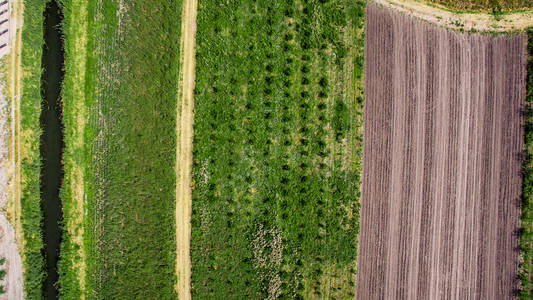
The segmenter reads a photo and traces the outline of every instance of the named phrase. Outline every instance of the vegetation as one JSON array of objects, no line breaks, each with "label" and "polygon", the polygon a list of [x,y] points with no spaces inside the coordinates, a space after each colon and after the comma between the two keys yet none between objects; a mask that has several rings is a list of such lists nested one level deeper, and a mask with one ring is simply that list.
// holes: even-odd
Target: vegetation
[{"label": "vegetation", "polygon": [[531,299],[533,295],[533,287],[532,283],[533,271],[533,267],[532,263],[533,259],[533,105],[533,27],[527,31],[528,37],[528,53],[529,55],[527,65],[527,97],[526,95],[527,110],[525,128],[526,159],[524,163],[524,175],[522,205],[522,222],[520,244],[522,250],[521,257],[521,262],[519,275],[521,281],[521,285],[518,299]]},{"label": "vegetation", "polygon": [[345,299],[354,297],[355,285],[362,142],[364,17],[365,1],[297,0],[275,1],[207,1],[200,1],[198,15],[196,86],[195,95],[195,129],[193,157],[192,274],[192,298],[213,299],[254,299],[279,297]]},{"label": "vegetation", "polygon": [[[7,273],[8,272],[4,269],[1,269],[0,272],[0,281],[2,281],[5,277]],[[5,294],[6,291],[4,286],[2,285],[0,285],[0,295],[3,294]],[[5,263],[5,258],[3,257],[1,258],[0,259],[0,266],[3,266]]]},{"label": "vegetation", "polygon": [[506,10],[510,9],[529,8],[533,7],[533,0],[429,0],[432,2],[444,5],[449,7],[463,9],[472,9],[493,10],[494,12],[498,12],[505,8]]},{"label": "vegetation", "polygon": [[22,89],[20,115],[21,129],[18,133],[21,137],[21,146],[20,150],[21,160],[21,217],[23,240],[23,260],[26,299],[42,299],[42,286],[44,278],[44,260],[42,255],[43,245],[41,225],[42,225],[42,215],[40,199],[40,176],[41,172],[40,141],[41,130],[39,121],[41,109],[41,64],[43,45],[43,13],[45,8],[46,0],[24,0],[24,17],[21,35],[22,45],[21,59]]},{"label": "vegetation", "polygon": [[[65,154],[66,182],[62,194],[65,211],[65,243],[62,248],[61,277],[61,293],[66,298],[84,294],[86,298],[109,299],[174,299],[176,247],[175,240],[175,189],[176,111],[181,1],[148,1],[144,0],[126,1],[113,0],[83,1],[87,5],[87,22],[80,20],[74,8],[80,1],[64,0],[66,11],[66,49],[67,53],[64,101],[66,144]],[[79,209],[80,193],[73,188],[82,185],[85,211]],[[86,277],[83,284],[76,278],[79,268],[85,268]],[[80,229],[84,227],[83,245],[76,241]],[[78,128],[80,121],[86,122],[86,127]],[[80,61],[85,64],[85,68],[79,66]]]},{"label": "vegetation", "polygon": [[86,260],[84,238],[84,213],[85,177],[88,158],[84,137],[87,114],[86,87],[88,83],[86,74],[88,70],[87,57],[89,22],[89,1],[81,1],[65,0],[60,2],[63,8],[65,18],[62,25],[65,38],[65,76],[62,89],[63,117],[65,147],[63,156],[65,177],[62,186],[61,194],[63,213],[63,237],[61,247],[61,258],[58,264],[59,282],[61,296],[66,299],[80,299],[82,295],[86,295]]}]

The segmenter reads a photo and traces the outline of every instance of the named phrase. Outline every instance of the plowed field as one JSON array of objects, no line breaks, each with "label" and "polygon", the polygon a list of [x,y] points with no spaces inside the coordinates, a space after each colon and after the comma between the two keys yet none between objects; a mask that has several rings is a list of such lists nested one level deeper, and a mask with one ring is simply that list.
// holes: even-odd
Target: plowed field
[{"label": "plowed field", "polygon": [[521,188],[521,168],[523,145],[523,116],[525,93],[526,35],[493,36],[467,35],[445,30],[375,6],[368,6],[367,13],[366,90],[362,205],[357,289],[358,299],[472,299],[509,299],[517,288],[519,209]]}]

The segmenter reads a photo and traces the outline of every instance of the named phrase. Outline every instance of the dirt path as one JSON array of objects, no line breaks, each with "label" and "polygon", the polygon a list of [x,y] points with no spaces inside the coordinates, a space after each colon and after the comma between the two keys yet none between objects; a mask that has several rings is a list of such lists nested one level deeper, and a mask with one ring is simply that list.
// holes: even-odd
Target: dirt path
[{"label": "dirt path", "polygon": [[178,280],[176,289],[180,300],[191,299],[190,281],[191,275],[190,241],[191,231],[192,179],[192,161],[193,127],[194,118],[193,116],[194,102],[195,68],[196,33],[197,9],[197,0],[183,0],[183,6],[180,51],[180,72],[178,92],[177,115],[176,192],[176,241],[177,253],[176,272]]},{"label": "dirt path", "polygon": [[[17,163],[19,161],[18,148],[20,138],[17,130],[20,126],[19,116],[20,106],[21,77],[20,66],[21,43],[19,30],[22,26],[22,12],[23,6],[21,0],[10,1],[11,7],[9,25],[9,42],[10,54],[5,61],[9,67],[5,69],[6,73],[7,89],[2,86],[2,90],[9,95],[0,94],[0,186],[0,257],[5,258],[6,262],[0,269],[6,270],[6,277],[0,283],[6,289],[6,294],[1,295],[0,299],[23,299],[23,271],[21,253],[22,245],[20,211],[20,174]],[[7,114],[11,110],[11,115]]]},{"label": "dirt path", "polygon": [[519,211],[521,188],[521,160],[523,148],[523,107],[525,102],[526,40],[525,34],[493,37],[489,35],[469,35],[452,32],[398,13],[393,10],[370,5],[367,10],[367,37],[364,159],[357,289],[358,299],[513,299],[517,287]]},{"label": "dirt path", "polygon": [[420,19],[448,28],[468,31],[473,30],[480,31],[505,32],[523,30],[533,25],[533,9],[524,9],[514,12],[506,13],[502,15],[499,21],[489,12],[473,12],[455,13],[445,7],[419,0],[373,0],[379,4],[413,16]]},{"label": "dirt path", "polygon": [[14,185],[13,218],[12,222],[15,222],[15,230],[17,234],[17,238],[21,253],[24,253],[23,247],[24,247],[22,232],[21,213],[21,136],[20,103],[21,105],[22,83],[21,56],[22,48],[21,34],[23,18],[23,0],[18,0],[13,2],[13,9],[15,17],[11,31],[15,31],[16,35],[14,36],[15,52],[12,58],[11,82],[13,103],[14,106],[12,118],[14,127],[13,133],[14,169],[15,174]]}]

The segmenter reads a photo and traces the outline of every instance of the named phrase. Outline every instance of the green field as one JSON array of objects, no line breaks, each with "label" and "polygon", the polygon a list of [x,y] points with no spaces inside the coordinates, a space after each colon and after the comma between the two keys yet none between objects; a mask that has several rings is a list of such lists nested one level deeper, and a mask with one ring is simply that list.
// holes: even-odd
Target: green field
[{"label": "green field", "polygon": [[[365,0],[198,0],[196,76],[194,119],[191,253],[192,267],[192,299],[354,299],[356,286],[363,133]],[[65,73],[62,95],[65,148],[63,156],[65,175],[61,191],[63,214],[59,288],[62,299],[176,299],[176,114],[179,83],[182,0],[59,0],[64,10]],[[39,196],[41,164],[39,148],[41,97],[41,61],[43,41],[43,10],[48,0],[25,0],[22,40],[23,89],[21,113],[22,133],[22,217],[25,245],[24,258],[26,298],[42,299],[43,267],[42,215]],[[522,300],[531,298],[533,197],[533,116],[526,121],[527,160],[525,166],[521,246],[524,260],[521,266]],[[530,1],[435,1],[451,7],[471,10],[486,7],[513,8],[533,5]],[[528,103],[533,102],[533,59],[528,64]],[[533,52],[533,31],[528,52]]]},{"label": "green field", "polygon": [[278,297],[345,299],[354,296],[355,285],[362,137],[362,97],[364,1],[219,1],[199,1],[198,21],[193,168],[192,263],[192,297],[204,299],[256,299]]},{"label": "green field", "polygon": [[[83,40],[76,32],[82,24],[76,24],[76,12],[70,9],[80,1],[66,1],[66,23],[71,29],[66,31],[67,69],[64,94],[65,112],[74,111],[80,101],[76,96],[75,84],[83,86],[86,128],[81,132],[74,129],[66,130],[65,145],[66,175],[66,183],[75,180],[75,167],[83,170],[85,216],[83,221],[86,277],[83,290],[76,274],[76,246],[73,242],[75,230],[65,232],[61,270],[61,293],[66,298],[77,298],[80,293],[91,299],[174,299],[175,269],[176,253],[174,219],[175,195],[175,135],[181,1],[92,1],[84,0],[88,5],[87,40]],[[82,72],[76,67],[75,43],[84,42],[87,53],[84,82],[71,81]],[[76,201],[71,188],[66,186],[62,192],[63,202],[73,208]],[[65,223],[76,224],[77,212],[65,210]],[[77,123],[71,113],[64,120],[67,127],[74,127]],[[81,149],[77,148],[76,139],[85,140]]]}]

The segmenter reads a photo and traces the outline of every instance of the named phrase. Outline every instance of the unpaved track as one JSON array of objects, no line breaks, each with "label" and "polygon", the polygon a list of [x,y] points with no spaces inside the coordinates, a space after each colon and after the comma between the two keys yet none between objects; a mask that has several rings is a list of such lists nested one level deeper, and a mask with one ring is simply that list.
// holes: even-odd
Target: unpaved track
[{"label": "unpaved track", "polygon": [[191,231],[192,177],[193,122],[195,70],[196,29],[197,25],[197,0],[183,0],[183,6],[180,49],[180,72],[178,92],[177,115],[176,192],[176,233],[177,253],[176,272],[178,280],[177,285],[177,292],[180,300],[191,299],[191,269],[190,246]]},{"label": "unpaved track", "polygon": [[511,299],[517,286],[519,209],[521,189],[521,155],[523,148],[523,108],[525,97],[526,35],[496,37],[458,34],[370,4],[367,10],[367,39],[364,159],[360,240],[357,289],[358,299]]},{"label": "unpaved track", "polygon": [[[0,283],[6,290],[6,294],[0,295],[0,299],[23,299],[24,293],[22,260],[20,251],[22,246],[21,235],[20,210],[20,169],[16,169],[19,156],[18,149],[20,137],[18,133],[20,128],[20,97],[21,85],[20,58],[21,47],[20,32],[16,30],[22,27],[22,0],[10,1],[11,12],[9,23],[9,43],[10,53],[6,60],[10,68],[5,68],[9,72],[5,78],[8,84],[9,90],[2,87],[0,93],[7,92],[8,95],[0,94],[0,210],[0,257],[5,258],[5,264],[0,269],[6,270],[6,276]],[[11,105],[11,115],[7,114]],[[9,221],[4,212],[8,212]]]}]

